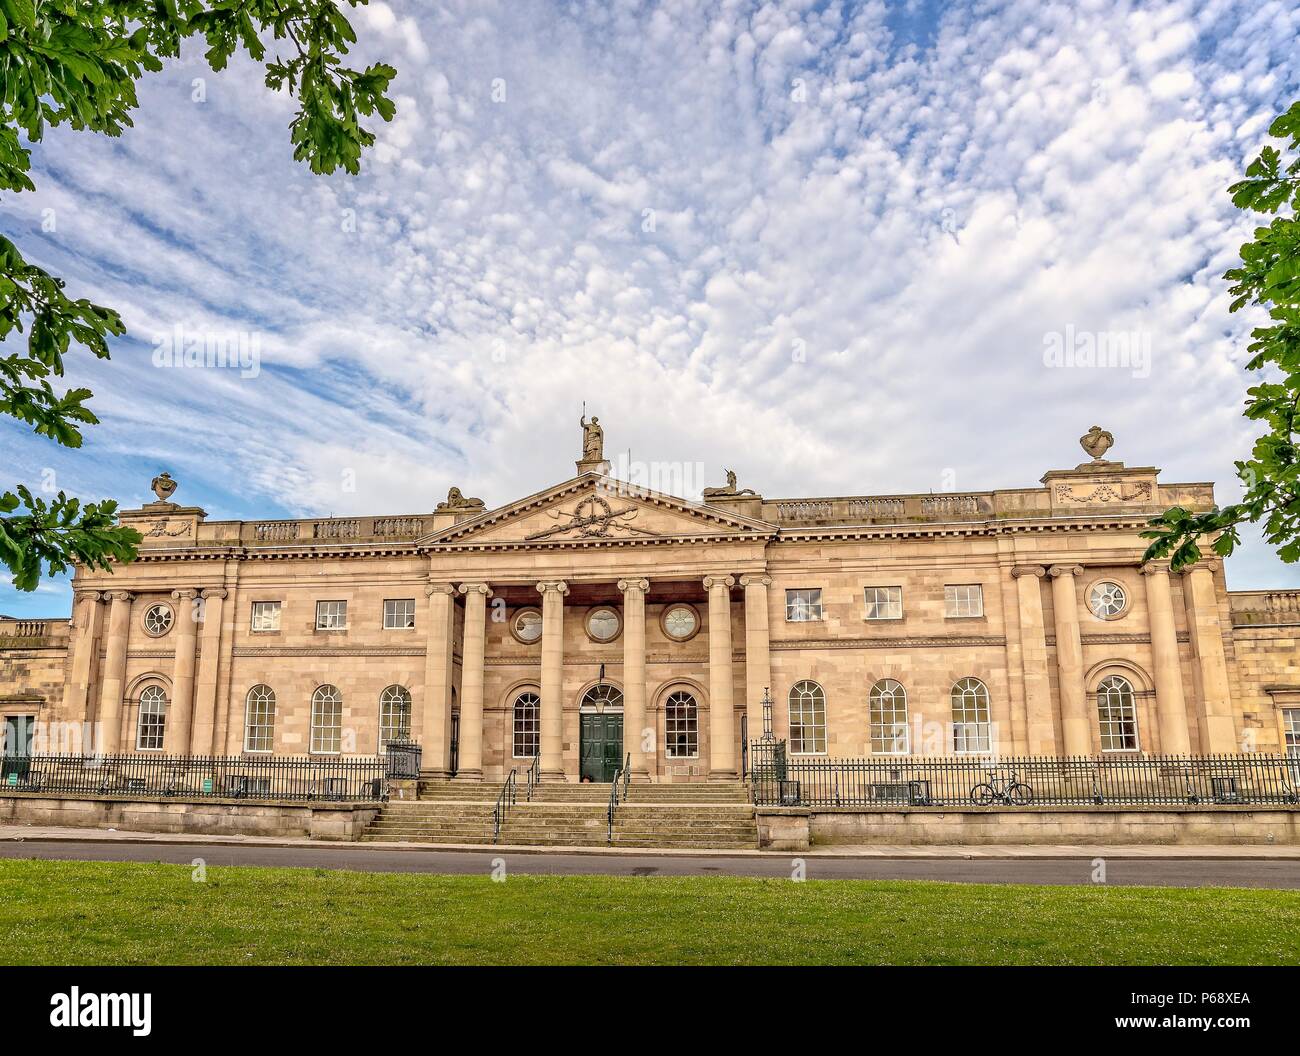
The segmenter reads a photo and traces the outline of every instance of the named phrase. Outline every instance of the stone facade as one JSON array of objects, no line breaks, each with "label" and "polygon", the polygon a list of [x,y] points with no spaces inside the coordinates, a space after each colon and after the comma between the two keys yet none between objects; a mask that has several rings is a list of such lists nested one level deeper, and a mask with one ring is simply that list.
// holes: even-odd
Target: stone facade
[{"label": "stone facade", "polygon": [[[155,479],[159,500],[121,514],[146,537],[139,560],[112,573],[78,570],[72,621],[0,621],[0,715],[33,718],[46,750],[374,754],[380,747],[382,706],[390,730],[420,740],[427,775],[498,781],[537,756],[543,776],[577,780],[590,762],[595,716],[621,717],[622,748],[636,775],[666,782],[736,776],[743,730],[758,737],[768,689],[776,735],[834,758],[879,752],[883,718],[871,688],[889,679],[902,688],[890,717],[893,750],[932,756],[991,746],[1006,754],[1060,754],[1285,751],[1289,724],[1300,725],[1300,598],[1293,592],[1228,592],[1221,563],[1207,560],[1184,574],[1139,564],[1146,519],[1174,504],[1202,510],[1214,504],[1211,484],[1161,484],[1156,470],[1101,459],[1046,473],[1038,487],[960,494],[768,499],[729,480],[699,504],[622,483],[609,476],[588,422],[577,477],[494,509],[455,490],[431,514],[249,522],[209,521],[203,510],[170,502],[176,481]],[[1084,448],[1104,455],[1110,436],[1088,434]],[[968,687],[967,709],[954,717],[958,684]]]}]

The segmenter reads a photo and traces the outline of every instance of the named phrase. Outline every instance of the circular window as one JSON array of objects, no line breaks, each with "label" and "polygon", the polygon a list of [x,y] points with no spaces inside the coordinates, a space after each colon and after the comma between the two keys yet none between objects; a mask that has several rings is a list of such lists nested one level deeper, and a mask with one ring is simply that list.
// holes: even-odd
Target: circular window
[{"label": "circular window", "polygon": [[1116,583],[1108,581],[1096,583],[1091,589],[1089,595],[1089,608],[1096,617],[1107,620],[1117,618],[1123,614],[1127,607],[1128,601],[1127,594],[1123,587]]},{"label": "circular window", "polygon": [[621,629],[621,620],[616,610],[608,607],[599,607],[594,609],[588,614],[586,622],[586,630],[589,637],[596,642],[608,642],[617,638]]},{"label": "circular window", "polygon": [[685,641],[690,639],[698,632],[700,625],[699,614],[693,606],[684,604],[675,604],[665,609],[661,619],[661,624],[665,634],[670,638],[677,641]]},{"label": "circular window", "polygon": [[174,616],[172,609],[166,604],[156,604],[147,609],[143,618],[144,629],[148,635],[156,637],[166,634],[173,624]]},{"label": "circular window", "polygon": [[523,644],[535,644],[542,636],[542,616],[540,611],[534,607],[517,612],[511,623],[511,631],[514,637]]}]

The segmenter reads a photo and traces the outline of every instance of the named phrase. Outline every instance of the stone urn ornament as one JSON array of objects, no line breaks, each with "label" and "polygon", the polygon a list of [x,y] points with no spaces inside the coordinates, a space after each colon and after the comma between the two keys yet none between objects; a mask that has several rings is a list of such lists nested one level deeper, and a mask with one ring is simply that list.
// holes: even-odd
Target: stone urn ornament
[{"label": "stone urn ornament", "polygon": [[151,487],[160,502],[169,502],[179,483],[173,479],[168,472],[163,471],[151,481]]},{"label": "stone urn ornament", "polygon": [[1111,433],[1094,424],[1078,442],[1095,463],[1103,461],[1105,455],[1113,445],[1114,439]]}]

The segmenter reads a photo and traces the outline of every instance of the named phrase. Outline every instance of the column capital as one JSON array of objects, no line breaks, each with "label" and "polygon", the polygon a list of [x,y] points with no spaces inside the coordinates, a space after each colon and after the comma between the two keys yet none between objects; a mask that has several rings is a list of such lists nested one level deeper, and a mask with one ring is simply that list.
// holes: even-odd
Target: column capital
[{"label": "column capital", "polygon": [[113,590],[104,592],[103,597],[108,600],[115,602],[128,602],[134,600],[135,594],[124,590]]},{"label": "column capital", "polygon": [[727,588],[734,586],[736,581],[734,576],[727,574],[715,574],[704,577],[703,581],[703,585],[705,589],[710,591],[718,587]]},{"label": "column capital", "polygon": [[1198,572],[1204,572],[1213,573],[1218,571],[1221,566],[1221,562],[1213,559],[1205,559],[1182,569],[1181,574],[1188,576]]},{"label": "column capital", "polygon": [[479,582],[466,582],[459,585],[459,592],[467,596],[473,593],[481,594],[485,597],[491,596],[493,592],[489,584]]},{"label": "column capital", "polygon": [[191,600],[197,597],[199,592],[194,588],[178,588],[170,592],[170,597],[174,600],[178,601]]},{"label": "column capital", "polygon": [[201,597],[206,600],[209,599],[225,599],[228,595],[228,591],[224,588],[206,588],[201,591]]},{"label": "column capital", "polygon": [[431,581],[425,588],[426,596],[432,596],[437,594],[453,596],[458,592],[455,584],[449,582],[439,581],[435,582]]},{"label": "column capital", "polygon": [[649,580],[644,578],[629,578],[617,580],[618,589],[625,594],[631,592],[639,592],[644,594],[649,589]]},{"label": "column capital", "polygon": [[744,574],[739,578],[739,582],[742,587],[747,587],[751,585],[757,585],[766,587],[771,585],[772,581],[771,576],[761,573],[756,574]]},{"label": "column capital", "polygon": [[1157,575],[1168,575],[1171,570],[1169,561],[1149,561],[1139,566],[1139,573],[1144,576]]},{"label": "column capital", "polygon": [[1016,565],[1011,568],[1011,576],[1017,579],[1024,576],[1034,576],[1042,579],[1046,574],[1046,569],[1041,565],[1030,565]]},{"label": "column capital", "polygon": [[1065,576],[1079,576],[1083,574],[1084,570],[1083,566],[1075,564],[1063,564],[1061,565],[1053,565],[1048,568],[1047,574],[1053,578]]},{"label": "column capital", "polygon": [[570,592],[566,581],[559,580],[557,581],[541,581],[536,584],[536,590],[541,594],[545,595],[549,593],[554,592],[562,596]]},{"label": "column capital", "polygon": [[102,592],[95,590],[78,590],[74,592],[75,601],[79,602],[84,601],[99,603],[106,599],[106,595]]}]

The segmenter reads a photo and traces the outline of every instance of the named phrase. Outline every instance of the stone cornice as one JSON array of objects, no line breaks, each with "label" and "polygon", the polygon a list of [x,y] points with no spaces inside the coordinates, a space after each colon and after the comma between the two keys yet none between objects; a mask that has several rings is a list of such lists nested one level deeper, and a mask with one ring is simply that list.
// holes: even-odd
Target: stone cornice
[{"label": "stone cornice", "polygon": [[852,637],[830,639],[772,639],[769,648],[776,650],[834,649],[890,649],[952,647],[1006,647],[1007,641],[1004,636],[991,635],[983,636],[950,636],[935,635],[874,638]]},{"label": "stone cornice", "polygon": [[306,656],[317,657],[340,656],[426,656],[425,648],[417,646],[375,646],[345,645],[332,647],[312,646],[234,646],[232,652],[234,656],[256,657],[261,656]]},{"label": "stone cornice", "polygon": [[843,525],[782,528],[775,534],[774,543],[879,538],[888,539],[1006,535],[1038,533],[1145,529],[1150,519],[1150,513],[1079,517],[1047,517],[1027,519],[993,519],[941,522],[913,522],[889,525]]}]

